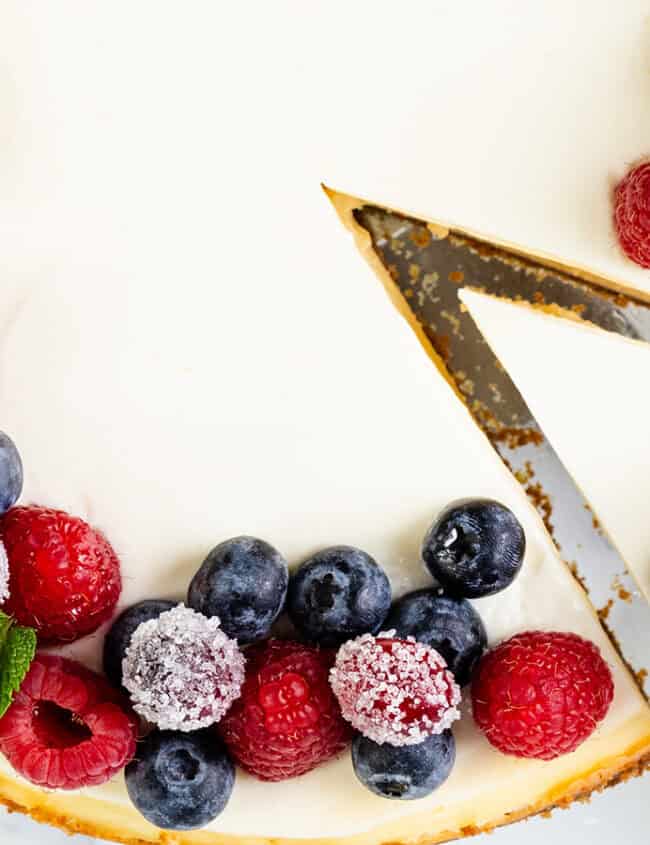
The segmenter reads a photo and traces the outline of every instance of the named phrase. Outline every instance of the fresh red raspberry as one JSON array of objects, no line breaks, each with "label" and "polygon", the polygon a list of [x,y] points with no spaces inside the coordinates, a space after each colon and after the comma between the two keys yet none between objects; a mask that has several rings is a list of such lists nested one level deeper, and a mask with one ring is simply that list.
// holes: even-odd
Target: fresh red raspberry
[{"label": "fresh red raspberry", "polygon": [[121,771],[134,756],[137,736],[137,722],[124,698],[100,676],[74,661],[38,652],[20,689],[7,712],[0,721],[0,751],[17,772],[34,784],[49,789],[74,789],[102,784]]},{"label": "fresh red raspberry", "polygon": [[105,537],[82,520],[61,511],[35,506],[11,508],[0,520],[0,539],[4,544],[9,559],[10,577],[10,597],[3,607],[5,612],[14,616],[20,624],[36,628],[41,642],[63,642],[75,640],[94,631],[111,616],[121,591],[121,578],[118,558]]},{"label": "fresh red raspberry", "polygon": [[650,268],[650,161],[631,169],[616,188],[614,196],[614,222],[621,248],[628,258],[643,267]]},{"label": "fresh red raspberry", "polygon": [[247,670],[241,696],[219,724],[218,728],[232,755],[248,772],[263,780],[278,781],[304,774],[342,751],[351,739],[351,730],[342,717],[338,704],[329,686],[328,675],[335,653],[288,641],[271,640],[246,650]]},{"label": "fresh red raspberry", "polygon": [[441,733],[460,717],[457,706],[460,701],[460,690],[441,655],[434,648],[411,639],[401,640],[385,635],[377,637],[366,634],[344,644],[339,650],[330,678],[331,686],[340,703],[343,715],[360,733],[377,743],[398,746],[419,744],[432,735]]},{"label": "fresh red raspberry", "polygon": [[475,673],[472,685],[472,699],[474,719],[492,745],[505,754],[549,760],[573,751],[589,737],[608,712],[614,693],[614,684],[611,672],[595,645],[573,633],[545,632],[532,631],[519,634],[502,643],[482,658]]}]

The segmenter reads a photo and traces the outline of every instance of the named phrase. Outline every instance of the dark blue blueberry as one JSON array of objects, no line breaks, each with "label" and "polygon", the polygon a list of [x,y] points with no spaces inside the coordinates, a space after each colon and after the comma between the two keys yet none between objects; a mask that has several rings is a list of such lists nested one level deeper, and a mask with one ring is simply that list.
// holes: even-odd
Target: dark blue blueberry
[{"label": "dark blue blueberry", "polygon": [[156,827],[168,830],[194,830],[206,826],[220,814],[229,800],[235,782],[235,768],[219,739],[213,731],[198,731],[190,734],[173,731],[154,731],[138,746],[137,757],[126,767],[125,776],[127,789],[131,801],[143,816]]},{"label": "dark blue blueberry", "polygon": [[223,631],[229,636],[238,640],[239,644],[247,644],[267,637],[273,624],[284,608],[289,577],[287,563],[277,550],[264,541],[249,536],[241,536],[222,542],[211,551],[191,582],[188,594],[188,606],[208,617],[219,616]]},{"label": "dark blue blueberry", "polygon": [[366,632],[377,633],[381,628],[390,608],[391,598],[391,587],[386,575],[373,558],[361,550],[347,546],[335,546],[321,551],[305,562],[292,576],[290,581],[287,608],[292,621],[296,627],[307,639],[326,646],[335,646]]},{"label": "dark blue blueberry", "polygon": [[165,600],[146,600],[125,609],[115,621],[105,637],[103,652],[103,665],[104,673],[115,687],[122,687],[122,662],[135,630],[144,622],[157,618],[162,613],[175,607],[178,603]]},{"label": "dark blue blueberry", "polygon": [[394,604],[384,626],[386,630],[396,629],[398,638],[412,636],[420,642],[430,645],[444,657],[458,684],[462,686],[469,682],[474,667],[487,646],[487,636],[482,620],[471,604],[465,599],[441,595],[439,589],[423,589],[404,596]]},{"label": "dark blue blueberry", "polygon": [[21,458],[15,445],[9,436],[0,431],[0,515],[4,513],[15,504],[21,495],[23,484],[23,470]]},{"label": "dark blue blueberry", "polygon": [[440,734],[429,737],[420,744],[397,747],[385,743],[380,745],[360,735],[355,738],[352,745],[352,760],[355,773],[360,782],[379,797],[400,800],[413,800],[423,798],[430,794],[448,778],[455,761],[455,741],[451,731],[447,730]]},{"label": "dark blue blueberry", "polygon": [[424,539],[422,551],[423,560],[429,571],[448,594],[468,598],[476,598],[497,593],[509,586],[517,575],[522,565],[525,551],[525,537],[523,529],[516,517],[507,507],[493,500],[481,499],[457,501],[449,506],[432,525]]}]

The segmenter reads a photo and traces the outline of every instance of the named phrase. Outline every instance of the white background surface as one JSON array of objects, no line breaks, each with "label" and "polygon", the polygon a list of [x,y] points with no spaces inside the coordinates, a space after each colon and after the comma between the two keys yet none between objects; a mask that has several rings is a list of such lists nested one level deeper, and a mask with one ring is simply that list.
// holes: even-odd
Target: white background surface
[{"label": "white background surface", "polygon": [[[588,804],[574,805],[567,811],[556,811],[550,819],[537,818],[498,830],[489,836],[485,835],[469,840],[474,845],[530,845],[570,845],[587,842],[591,845],[604,845],[620,841],[628,845],[647,845],[650,827],[650,815],[648,808],[650,777],[645,776],[593,797]],[[71,841],[67,835],[40,825],[16,815],[7,815],[0,810],[0,842],[4,845],[69,845]],[[73,845],[92,845],[96,840],[76,836],[72,841]]]}]

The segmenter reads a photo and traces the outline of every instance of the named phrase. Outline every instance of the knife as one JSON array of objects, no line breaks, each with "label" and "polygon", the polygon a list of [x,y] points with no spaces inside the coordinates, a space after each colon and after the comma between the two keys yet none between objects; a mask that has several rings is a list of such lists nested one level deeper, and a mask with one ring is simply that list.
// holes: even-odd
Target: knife
[{"label": "knife", "polygon": [[587,593],[609,637],[646,696],[650,698],[650,609],[618,550],[597,521],[597,517],[545,435],[520,393],[457,295],[462,285],[470,286],[498,298],[527,302],[568,318],[585,320],[603,330],[650,343],[650,303],[628,292],[608,288],[606,281],[578,271],[567,272],[556,262],[535,258],[504,245],[496,245],[462,230],[442,226],[323,187],[343,221],[355,233],[359,245],[375,270],[385,277],[386,270],[397,288],[395,302],[418,335],[433,346],[437,365],[505,464],[520,482],[542,518],[560,554]]}]

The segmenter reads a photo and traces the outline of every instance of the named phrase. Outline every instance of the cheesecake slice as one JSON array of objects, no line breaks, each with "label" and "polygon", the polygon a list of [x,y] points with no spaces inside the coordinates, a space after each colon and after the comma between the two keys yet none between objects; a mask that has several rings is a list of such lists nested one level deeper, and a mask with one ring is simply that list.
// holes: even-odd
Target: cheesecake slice
[{"label": "cheesecake slice", "polygon": [[645,386],[650,368],[650,345],[605,332],[580,322],[564,320],[533,308],[503,302],[466,289],[460,295],[485,337],[516,382],[539,423],[594,508],[598,519],[617,545],[644,594],[650,599],[650,476],[650,446],[647,434],[647,422],[650,403]]}]

